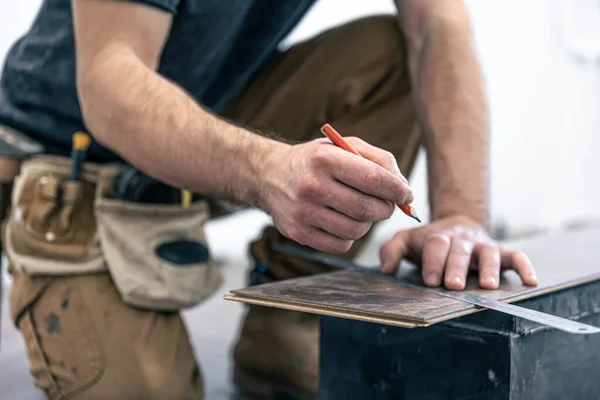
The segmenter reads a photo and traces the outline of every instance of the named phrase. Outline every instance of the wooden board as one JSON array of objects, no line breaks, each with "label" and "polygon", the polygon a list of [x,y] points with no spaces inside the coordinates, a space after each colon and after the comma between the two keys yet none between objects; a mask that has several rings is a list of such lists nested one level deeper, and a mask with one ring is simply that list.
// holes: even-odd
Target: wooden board
[{"label": "wooden board", "polygon": [[[405,282],[421,285],[419,271],[414,267],[402,267],[396,277],[388,277],[378,274],[349,271],[341,271],[266,284],[232,291],[225,299],[266,306],[406,327],[425,326],[475,312],[481,308],[424,290],[405,286]],[[466,291],[509,302],[513,302],[584,283],[600,279],[600,230],[591,229],[547,235],[516,243],[507,243],[506,247],[524,250],[533,262],[540,284],[536,287],[524,286],[514,271],[507,271],[502,274],[500,288],[494,291],[479,289],[476,274],[469,277]]]}]

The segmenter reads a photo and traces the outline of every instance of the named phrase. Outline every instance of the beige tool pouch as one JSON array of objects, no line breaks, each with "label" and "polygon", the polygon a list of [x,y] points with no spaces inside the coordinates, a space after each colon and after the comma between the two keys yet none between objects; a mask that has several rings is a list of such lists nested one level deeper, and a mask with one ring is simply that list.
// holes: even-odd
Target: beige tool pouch
[{"label": "beige tool pouch", "polygon": [[31,275],[80,274],[106,270],[97,238],[93,206],[95,194],[95,170],[89,168],[83,171],[80,181],[74,182],[67,181],[71,164],[67,158],[40,156],[31,159],[23,163],[19,174],[15,179],[12,197],[12,208],[4,227],[3,240],[6,254],[16,272]]},{"label": "beige tool pouch", "polygon": [[204,224],[208,217],[208,202],[196,202],[187,208],[177,205],[149,204],[133,203],[109,198],[111,184],[116,174],[116,170],[104,169],[99,176],[95,209],[101,246],[113,279],[125,302],[132,305],[158,310],[174,310],[195,305],[213,293],[221,283],[221,274],[213,261],[181,265],[174,264],[157,256],[156,249],[162,244],[184,239],[199,243],[208,248],[204,232]]},{"label": "beige tool pouch", "polygon": [[85,274],[108,270],[124,302],[132,306],[155,310],[174,311],[197,304],[216,291],[221,282],[220,272],[212,260],[182,265],[174,264],[158,256],[155,249],[162,244],[184,239],[202,244],[208,250],[203,226],[209,215],[207,202],[196,202],[187,208],[177,205],[149,204],[132,203],[111,198],[112,184],[119,167],[86,163],[79,182],[68,181],[70,160],[62,157],[41,156],[32,158],[23,164],[20,174],[16,179],[13,194],[11,214],[4,227],[4,244],[7,256],[16,272],[29,275],[58,275]]}]

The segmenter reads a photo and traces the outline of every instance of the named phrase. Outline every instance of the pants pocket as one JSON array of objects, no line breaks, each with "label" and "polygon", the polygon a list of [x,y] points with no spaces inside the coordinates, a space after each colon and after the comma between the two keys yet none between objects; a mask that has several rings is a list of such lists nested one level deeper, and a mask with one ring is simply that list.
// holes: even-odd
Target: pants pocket
[{"label": "pants pocket", "polygon": [[34,278],[20,275],[15,278],[11,293],[11,312],[13,321],[21,332],[26,346],[31,374],[37,387],[44,391],[48,399],[61,399],[85,390],[100,377],[104,368],[100,338],[95,331],[93,322],[76,286],[68,283],[68,278]]},{"label": "pants pocket", "polygon": [[213,293],[221,283],[221,274],[211,257],[204,232],[204,224],[208,217],[208,203],[204,201],[195,202],[190,206],[133,203],[110,198],[111,172],[107,170],[107,175],[99,178],[95,206],[95,211],[100,243],[109,271],[124,302],[129,305],[153,310],[172,311],[198,304]]}]

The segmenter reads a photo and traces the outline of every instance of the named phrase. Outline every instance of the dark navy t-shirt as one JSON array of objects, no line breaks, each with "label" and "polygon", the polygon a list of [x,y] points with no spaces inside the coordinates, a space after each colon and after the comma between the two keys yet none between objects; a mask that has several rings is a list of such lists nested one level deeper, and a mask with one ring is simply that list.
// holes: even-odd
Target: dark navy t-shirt
[{"label": "dark navy t-shirt", "polygon": [[[278,45],[303,16],[316,0],[127,0],[145,4],[173,14],[173,24],[159,64],[159,72],[191,94],[197,101],[215,112],[219,112],[223,107],[277,49]],[[69,154],[72,134],[76,131],[85,129],[76,93],[74,38],[70,0],[45,0],[30,29],[9,51],[0,80],[0,123],[22,132],[46,146],[48,152],[56,154]],[[94,142],[90,149],[89,159],[100,162],[114,160],[118,156]]]}]

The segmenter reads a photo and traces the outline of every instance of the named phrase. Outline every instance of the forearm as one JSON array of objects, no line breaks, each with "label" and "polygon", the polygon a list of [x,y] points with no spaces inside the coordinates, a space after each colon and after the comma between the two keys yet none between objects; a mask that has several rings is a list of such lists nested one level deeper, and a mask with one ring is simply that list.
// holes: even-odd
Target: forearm
[{"label": "forearm", "polygon": [[230,199],[256,206],[258,201],[258,189],[260,185],[261,164],[264,154],[274,147],[283,145],[222,120],[203,109],[181,89],[138,61],[136,57],[124,51],[118,51],[88,72],[89,76],[81,77],[80,92],[85,93],[81,102],[86,124],[96,139],[144,172],[169,184],[213,197]]},{"label": "forearm", "polygon": [[454,19],[440,18],[433,16],[421,26],[421,35],[409,38],[410,69],[414,84],[414,94],[426,143],[429,179],[429,190],[432,218],[436,219],[455,214],[466,215],[488,226],[488,181],[489,125],[482,73],[472,43],[470,28],[465,17]]}]

